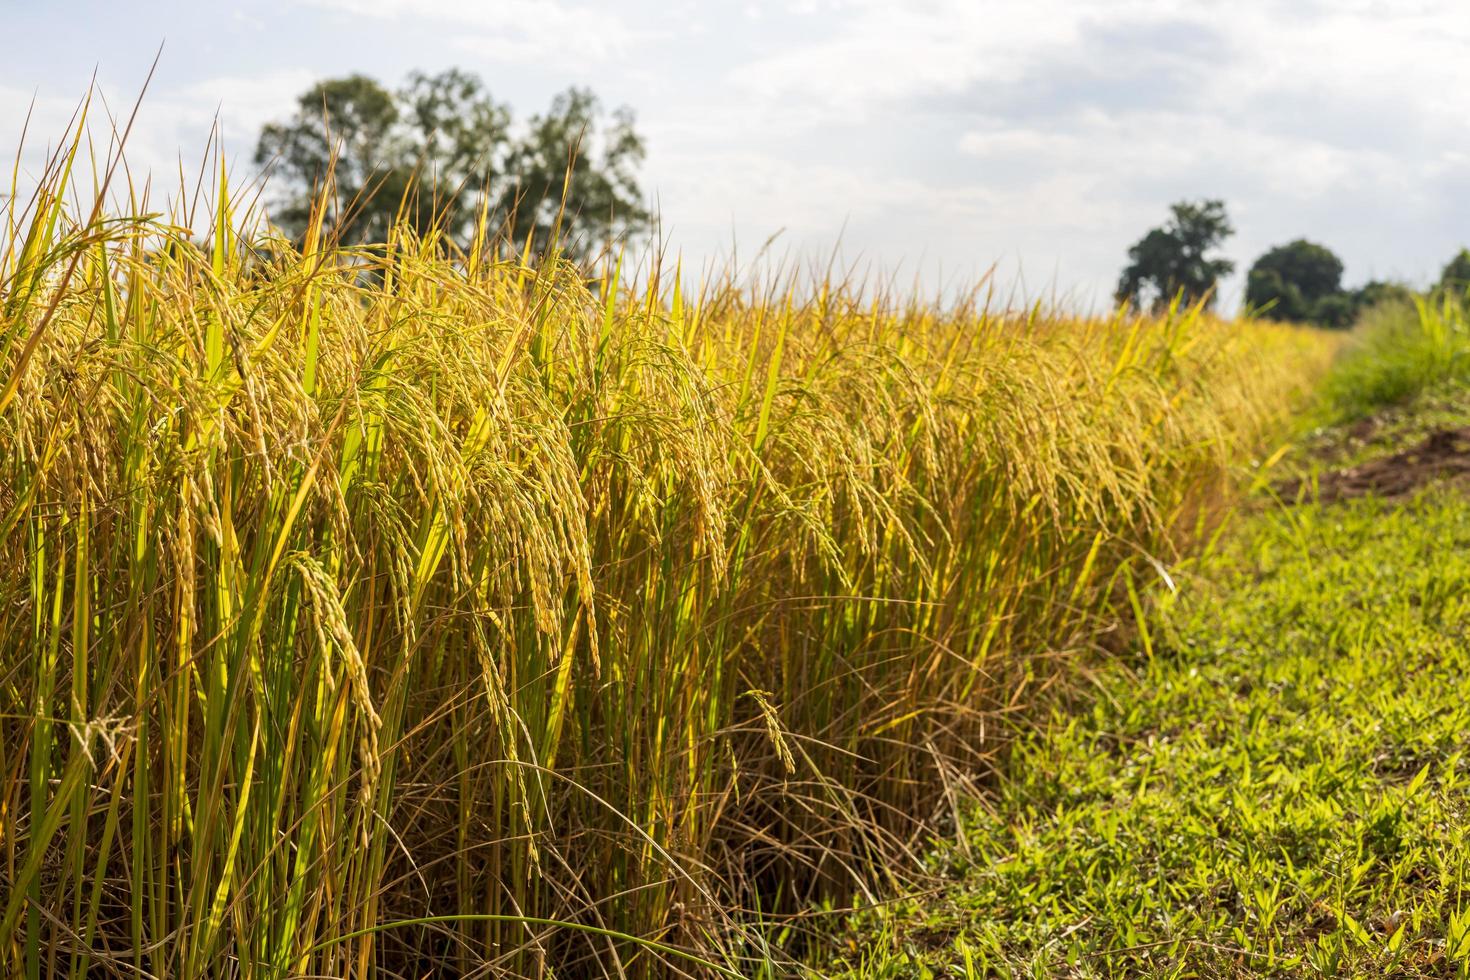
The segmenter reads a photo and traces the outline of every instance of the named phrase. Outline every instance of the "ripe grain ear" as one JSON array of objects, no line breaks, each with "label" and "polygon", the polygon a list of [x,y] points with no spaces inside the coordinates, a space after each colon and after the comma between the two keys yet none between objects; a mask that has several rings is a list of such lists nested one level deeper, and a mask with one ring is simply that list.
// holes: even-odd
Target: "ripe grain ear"
[{"label": "ripe grain ear", "polygon": [[1237,466],[1265,446],[1332,352],[1319,336],[1279,326],[1221,324],[1198,309],[1091,321],[1037,306],[1021,312],[890,296],[877,284],[779,267],[755,286],[727,273],[704,284],[629,270],[620,254],[600,281],[556,253],[537,260],[487,236],[464,244],[400,223],[381,246],[344,247],[334,230],[328,178],[300,243],[276,235],[221,168],[212,216],[68,212],[76,138],[55,159],[30,217],[9,216],[0,257],[0,733],[0,839],[15,859],[0,921],[0,972],[26,969],[25,949],[87,947],[66,964],[170,975],[584,970],[644,976],[685,968],[746,970],[749,951],[776,956],[741,909],[781,914],[919,871],[912,848],[947,781],[988,764],[1002,719],[1070,678],[1069,661],[1102,645],[1150,597],[1142,584],[1188,551],[1233,499]]}]

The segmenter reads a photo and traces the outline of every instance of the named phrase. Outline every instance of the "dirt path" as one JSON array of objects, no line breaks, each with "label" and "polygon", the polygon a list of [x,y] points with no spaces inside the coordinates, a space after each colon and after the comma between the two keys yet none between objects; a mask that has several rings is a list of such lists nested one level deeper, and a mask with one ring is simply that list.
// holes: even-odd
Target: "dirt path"
[{"label": "dirt path", "polygon": [[1420,441],[1406,449],[1347,468],[1328,470],[1315,479],[1303,478],[1284,482],[1277,487],[1281,499],[1293,501],[1314,495],[1325,502],[1371,495],[1389,499],[1401,499],[1423,486],[1439,480],[1461,480],[1470,475],[1470,427],[1438,428]]}]

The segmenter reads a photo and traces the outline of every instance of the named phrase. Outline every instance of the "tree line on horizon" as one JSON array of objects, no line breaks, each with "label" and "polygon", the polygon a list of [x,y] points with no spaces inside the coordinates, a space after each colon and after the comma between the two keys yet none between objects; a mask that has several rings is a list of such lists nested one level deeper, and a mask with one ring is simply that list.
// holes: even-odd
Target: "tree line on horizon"
[{"label": "tree line on horizon", "polygon": [[[1364,310],[1391,301],[1408,302],[1418,292],[1406,282],[1373,279],[1353,289],[1342,285],[1344,267],[1340,258],[1324,245],[1300,238],[1269,249],[1252,264],[1246,276],[1245,307],[1247,315],[1339,329],[1350,327]],[[1167,223],[1148,232],[1128,250],[1129,262],[1120,276],[1114,299],[1142,309],[1160,310],[1179,297],[1186,303],[1211,302],[1220,279],[1234,271],[1234,261],[1213,254],[1234,231],[1222,200],[1210,199],[1173,203]],[[1470,249],[1462,248],[1447,264],[1433,290],[1440,292],[1470,289]]]},{"label": "tree line on horizon", "polygon": [[[273,174],[271,218],[285,234],[303,238],[319,195],[330,179],[334,210],[317,215],[322,231],[349,245],[382,241],[401,220],[422,234],[434,229],[464,245],[480,224],[518,249],[544,254],[553,244],[581,260],[612,244],[647,231],[653,222],[637,179],[646,148],[628,106],[607,113],[591,89],[574,87],[556,95],[548,109],[516,127],[510,107],[494,100],[480,76],[454,67],[434,75],[414,71],[396,91],[364,73],[323,80],[301,93],[292,117],[265,125],[258,138],[254,160]],[[1178,298],[1187,303],[1212,302],[1219,280],[1235,271],[1236,263],[1215,253],[1234,232],[1223,200],[1206,199],[1173,203],[1168,220],[1132,245],[1115,293],[1116,302],[1156,311]],[[1264,318],[1346,329],[1366,309],[1391,300],[1407,301],[1416,291],[1403,281],[1373,280],[1354,288],[1343,287],[1343,261],[1325,245],[1301,238],[1270,248],[1246,272],[1245,313]],[[1470,250],[1462,249],[1444,268],[1436,289],[1470,289]]]}]

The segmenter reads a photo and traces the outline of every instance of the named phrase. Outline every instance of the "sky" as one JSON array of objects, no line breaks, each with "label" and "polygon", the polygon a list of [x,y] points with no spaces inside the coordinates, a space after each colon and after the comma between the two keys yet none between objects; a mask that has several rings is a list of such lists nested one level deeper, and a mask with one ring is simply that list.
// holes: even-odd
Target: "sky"
[{"label": "sky", "polygon": [[997,284],[1016,295],[1086,308],[1105,307],[1130,247],[1180,199],[1222,198],[1238,231],[1223,250],[1241,268],[1221,289],[1226,310],[1240,301],[1242,272],[1264,249],[1302,236],[1328,245],[1344,259],[1348,286],[1376,277],[1427,283],[1470,237],[1470,12],[1463,0],[836,0],[723,2],[719,0],[265,0],[238,4],[163,0],[0,0],[0,154],[13,158],[27,112],[32,112],[28,160],[59,135],[93,76],[115,111],[130,109],[161,43],[163,52],[128,148],[131,167],[169,174],[197,165],[217,114],[228,153],[247,169],[260,125],[290,114],[296,97],[316,79],[363,71],[395,86],[411,71],[460,67],[480,74],[494,96],[525,118],[571,84],[591,86],[608,106],[632,106],[649,149],[641,183],[661,215],[666,246],[694,266],[748,258],[777,233],[774,251],[804,261],[838,254],[841,265],[937,289],[962,287],[994,269]]}]

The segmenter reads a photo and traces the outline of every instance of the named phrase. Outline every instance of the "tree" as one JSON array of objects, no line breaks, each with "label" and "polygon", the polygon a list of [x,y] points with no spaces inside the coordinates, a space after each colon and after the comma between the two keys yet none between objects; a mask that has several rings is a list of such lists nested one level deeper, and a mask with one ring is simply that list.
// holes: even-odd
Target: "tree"
[{"label": "tree", "polygon": [[635,169],[644,159],[644,144],[634,129],[633,113],[625,107],[613,111],[606,133],[599,133],[601,114],[598,101],[588,88],[573,88],[557,96],[546,114],[531,118],[528,133],[510,152],[508,167],[513,196],[507,223],[512,238],[519,243],[530,240],[536,250],[545,250],[554,233],[576,242],[590,242],[633,232],[646,225],[650,215],[640,204]]},{"label": "tree", "polygon": [[1450,291],[1464,291],[1470,288],[1470,249],[1462,248],[1452,260],[1447,264],[1442,273],[1439,285],[1441,290]]},{"label": "tree", "polygon": [[1245,298],[1247,307],[1258,311],[1260,316],[1275,320],[1317,323],[1326,326],[1348,326],[1353,318],[1353,303],[1341,288],[1343,265],[1340,259],[1326,247],[1300,238],[1287,244],[1272,248],[1256,260],[1248,273]]},{"label": "tree", "polygon": [[1304,321],[1332,329],[1348,329],[1354,324],[1360,311],[1354,300],[1354,296],[1346,292],[1336,292],[1319,298],[1312,306],[1310,314]]},{"label": "tree", "polygon": [[1410,305],[1414,301],[1415,293],[1411,287],[1403,283],[1394,281],[1372,280],[1360,287],[1353,296],[1355,311],[1360,314],[1369,309],[1390,304],[1401,305]]},{"label": "tree", "polygon": [[1211,258],[1208,254],[1233,233],[1222,200],[1206,200],[1198,202],[1180,202],[1171,206],[1171,220],[1163,227],[1152,230],[1129,249],[1130,262],[1121,275],[1116,294],[1119,303],[1128,302],[1140,308],[1161,309],[1179,296],[1187,303],[1198,302],[1211,295],[1220,278],[1234,270],[1234,262],[1220,258]]},{"label": "tree", "polygon": [[[339,199],[351,203],[373,182],[401,184],[402,176],[393,172],[399,155],[389,141],[399,118],[395,98],[372,78],[359,74],[319,82],[298,98],[298,113],[287,123],[267,123],[258,140],[255,157],[257,164],[272,164],[277,178],[291,190],[274,210],[275,221],[294,234],[302,234],[308,221],[314,190],[332,169]],[[338,222],[344,239],[360,240],[370,236],[382,237],[380,225],[392,217],[384,194],[375,195],[353,218],[332,215],[327,220]]]},{"label": "tree", "polygon": [[614,236],[639,232],[648,222],[635,175],[645,152],[629,109],[615,110],[608,124],[593,93],[575,88],[557,96],[547,114],[531,118],[525,137],[513,139],[510,109],[494,101],[478,76],[454,68],[436,75],[413,73],[403,88],[394,94],[370,77],[358,75],[321,82],[304,92],[291,119],[264,126],[256,150],[256,163],[271,166],[276,186],[284,189],[271,212],[278,224],[294,237],[304,234],[313,199],[331,170],[336,208],[321,217],[325,226],[349,243],[383,241],[399,214],[420,232],[434,226],[465,242],[484,211],[492,230],[503,230],[518,248],[529,241],[537,251],[548,247],[555,227],[566,250],[584,254]]}]

